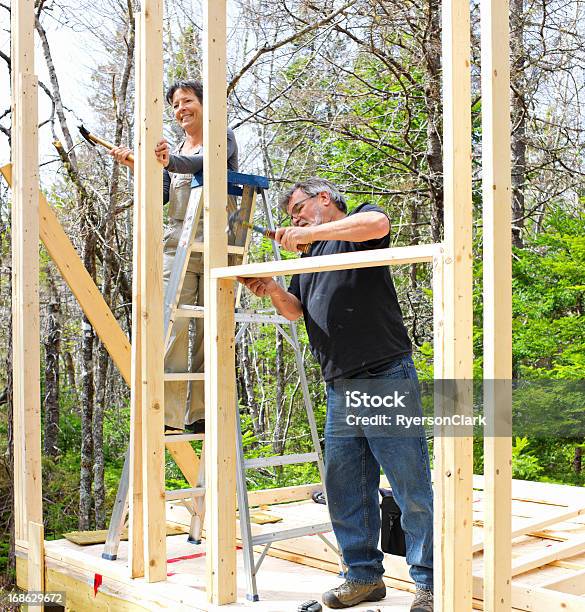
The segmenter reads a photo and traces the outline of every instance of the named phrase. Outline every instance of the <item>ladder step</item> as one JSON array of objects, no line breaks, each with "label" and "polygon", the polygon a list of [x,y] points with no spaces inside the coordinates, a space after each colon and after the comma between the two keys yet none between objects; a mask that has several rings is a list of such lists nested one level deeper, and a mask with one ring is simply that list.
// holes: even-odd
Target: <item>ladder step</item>
[{"label": "ladder step", "polygon": [[[228,245],[227,250],[229,254],[244,255],[245,247],[241,246]],[[195,252],[204,252],[204,242],[193,242],[191,246],[191,250]]]},{"label": "ladder step", "polygon": [[[244,322],[261,323],[274,323],[290,325],[291,321],[280,315],[276,314],[260,313],[250,312],[241,310],[235,312],[235,320],[240,323]],[[180,305],[175,311],[174,318],[204,318],[204,307],[200,306]]]},{"label": "ladder step", "polygon": [[188,372],[170,373],[164,372],[164,381],[195,381],[204,380],[204,373],[202,372],[194,373]]},{"label": "ladder step", "polygon": [[314,462],[318,460],[318,455],[315,451],[311,453],[295,454],[271,457],[264,457],[245,460],[244,465],[246,469],[265,467],[269,467],[285,465],[303,463]]},{"label": "ladder step", "polygon": [[262,545],[274,542],[306,536],[315,535],[321,533],[326,533],[332,530],[331,522],[317,524],[305,526],[268,533],[259,534],[252,537],[252,545]]},{"label": "ladder step", "polygon": [[165,434],[164,438],[166,444],[172,443],[185,442],[193,441],[204,440],[205,436],[204,434],[183,433],[179,434]]},{"label": "ladder step", "polygon": [[205,487],[194,487],[190,488],[175,490],[166,490],[165,495],[166,500],[176,500],[194,497],[200,497],[205,495]]}]

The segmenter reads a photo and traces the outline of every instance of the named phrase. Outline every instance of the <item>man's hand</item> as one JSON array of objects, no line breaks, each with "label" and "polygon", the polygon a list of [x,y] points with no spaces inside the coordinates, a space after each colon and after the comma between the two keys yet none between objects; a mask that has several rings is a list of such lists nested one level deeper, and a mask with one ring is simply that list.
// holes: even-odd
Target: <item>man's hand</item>
[{"label": "man's hand", "polygon": [[165,168],[169,165],[170,148],[168,143],[165,139],[161,139],[157,144],[155,148],[155,154],[158,162]]},{"label": "man's hand", "polygon": [[237,277],[238,281],[243,284],[254,294],[259,297],[264,297],[272,294],[279,288],[273,278],[249,278]]},{"label": "man's hand", "polygon": [[237,280],[243,284],[258,297],[262,297],[269,296],[274,306],[281,315],[292,321],[298,319],[303,313],[301,303],[297,297],[284,289],[272,278],[251,278],[237,277]]},{"label": "man's hand", "polygon": [[134,166],[133,161],[127,159],[129,155],[133,153],[133,151],[127,147],[113,147],[109,152],[110,155],[114,157],[117,162],[126,166],[133,170]]},{"label": "man's hand", "polygon": [[312,227],[286,227],[284,228],[278,228],[276,231],[275,239],[285,250],[293,252],[299,251],[298,245],[309,244],[314,241],[312,237],[313,230]]}]

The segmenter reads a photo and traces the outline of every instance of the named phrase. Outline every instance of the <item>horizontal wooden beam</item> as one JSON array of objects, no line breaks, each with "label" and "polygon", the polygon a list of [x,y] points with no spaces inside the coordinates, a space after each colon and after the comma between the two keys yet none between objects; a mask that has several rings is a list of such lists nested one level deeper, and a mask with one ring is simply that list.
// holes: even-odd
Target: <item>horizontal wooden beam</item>
[{"label": "horizontal wooden beam", "polygon": [[[130,342],[118,323],[98,288],[93,281],[55,214],[47,202],[43,194],[39,191],[39,234],[47,250],[81,307],[126,382],[130,385],[131,365],[131,349]],[[0,172],[4,177],[8,185],[12,187],[12,165],[8,164],[0,167]]]},{"label": "horizontal wooden beam", "polygon": [[514,561],[512,568],[512,577],[516,576],[555,561],[576,555],[585,551],[585,537],[567,541],[547,548],[545,552],[539,551],[535,553],[527,554]]},{"label": "horizontal wooden beam", "polygon": [[264,277],[359,268],[363,268],[390,265],[401,265],[426,262],[432,262],[434,257],[442,251],[442,244],[427,244],[402,247],[397,247],[338,254],[282,260],[214,268],[211,272],[211,278]]},{"label": "horizontal wooden beam", "polygon": [[[585,514],[585,507],[578,508],[572,507],[565,511],[554,515],[542,518],[528,519],[519,527],[512,529],[511,535],[511,539],[524,535],[529,535],[546,527],[569,520],[578,516]],[[474,543],[472,551],[474,553],[481,551],[484,547],[484,541]]]}]

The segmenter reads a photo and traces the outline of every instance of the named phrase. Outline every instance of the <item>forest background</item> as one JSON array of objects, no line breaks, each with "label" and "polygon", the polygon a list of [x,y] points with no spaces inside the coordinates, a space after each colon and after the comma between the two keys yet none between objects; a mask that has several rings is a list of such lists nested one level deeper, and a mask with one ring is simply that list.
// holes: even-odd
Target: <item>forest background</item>
[{"label": "forest background", "polygon": [[[342,186],[352,207],[367,201],[385,208],[392,222],[392,245],[399,246],[442,240],[441,41],[440,3],[436,0],[231,0],[229,4],[228,117],[240,143],[240,170],[271,177],[270,199],[279,223],[287,223],[276,209],[277,192],[299,178],[322,175]],[[584,131],[580,105],[585,83],[585,6],[582,0],[510,0],[511,57],[513,306],[514,316],[513,371],[519,381],[582,381],[585,377],[585,296]],[[131,0],[68,1],[36,0],[36,34],[40,82],[42,188],[123,329],[131,334],[132,177],[101,150],[87,147],[75,128],[83,117],[92,131],[114,142],[132,146],[135,42],[134,17],[139,6]],[[43,491],[46,537],[56,538],[69,529],[106,529],[129,435],[129,391],[47,254],[41,246],[41,331],[42,335]],[[246,451],[249,457],[306,451],[310,443],[294,355],[273,326],[250,326],[237,349],[237,380]],[[0,182],[0,568],[1,586],[10,587],[14,578],[12,523],[12,440],[10,190]],[[572,401],[572,417],[562,435],[516,435],[514,442],[514,477],[582,485],[583,402]],[[472,75],[474,246],[474,375],[482,379],[482,280],[481,119],[479,5],[472,0]],[[165,87],[178,78],[199,78],[201,66],[201,7],[199,1],[166,0],[164,36]],[[395,270],[394,276],[421,379],[432,380],[432,297],[428,267],[416,264]],[[0,150],[8,162],[11,141],[9,97],[10,52],[9,45],[10,4],[0,2]],[[282,486],[318,480],[314,466],[289,466],[250,474],[249,488]],[[301,324],[306,370],[321,433],[325,414],[324,387]],[[250,257],[260,261],[271,256],[269,242],[254,240]],[[182,486],[181,474],[167,457],[168,488]],[[167,108],[164,133],[172,142],[181,137]],[[474,471],[482,474],[482,440],[475,443]],[[247,294],[246,306],[268,306]]]}]

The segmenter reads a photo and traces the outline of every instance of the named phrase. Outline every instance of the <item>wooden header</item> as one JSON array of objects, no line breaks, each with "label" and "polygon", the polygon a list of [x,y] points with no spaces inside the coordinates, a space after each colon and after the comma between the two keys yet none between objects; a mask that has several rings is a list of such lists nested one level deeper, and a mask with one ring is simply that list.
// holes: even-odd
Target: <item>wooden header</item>
[{"label": "wooden header", "polygon": [[419,245],[371,250],[355,253],[345,253],[248,264],[243,265],[215,268],[211,271],[211,278],[262,277],[286,275],[315,272],[323,272],[344,269],[363,268],[389,265],[393,266],[417,263],[432,262],[433,258],[442,252],[442,243]]}]

